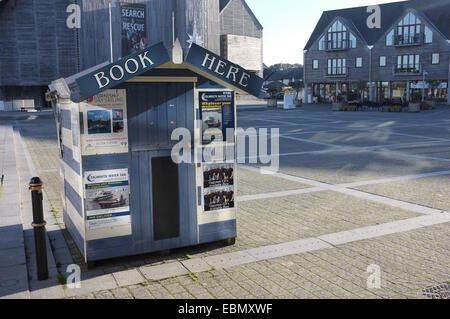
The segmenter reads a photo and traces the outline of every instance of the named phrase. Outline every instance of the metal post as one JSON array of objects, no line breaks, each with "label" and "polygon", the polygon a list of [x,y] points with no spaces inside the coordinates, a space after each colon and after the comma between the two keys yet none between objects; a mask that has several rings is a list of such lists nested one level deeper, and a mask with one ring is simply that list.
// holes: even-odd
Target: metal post
[{"label": "metal post", "polygon": [[110,62],[112,63],[114,62],[113,45],[113,38],[112,21],[112,16],[111,7],[111,3],[109,3],[109,28],[110,46]]},{"label": "metal post", "polygon": [[49,276],[48,273],[47,255],[46,242],[46,222],[43,215],[43,196],[42,194],[43,184],[39,177],[33,177],[30,182],[29,189],[31,192],[33,212],[33,221],[32,226],[34,229],[34,233],[36,254],[37,272],[38,280],[42,281],[47,280]]}]

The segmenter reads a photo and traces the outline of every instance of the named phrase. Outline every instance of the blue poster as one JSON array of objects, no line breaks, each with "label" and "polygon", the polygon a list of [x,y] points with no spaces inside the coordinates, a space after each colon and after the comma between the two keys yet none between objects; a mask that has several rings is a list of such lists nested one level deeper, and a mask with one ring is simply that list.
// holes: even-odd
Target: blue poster
[{"label": "blue poster", "polygon": [[[199,102],[202,124],[202,135],[203,145],[208,145],[214,142],[227,142],[227,129],[235,129],[234,92],[230,91],[215,91],[213,92],[199,92]],[[234,130],[228,138],[234,141]]]}]

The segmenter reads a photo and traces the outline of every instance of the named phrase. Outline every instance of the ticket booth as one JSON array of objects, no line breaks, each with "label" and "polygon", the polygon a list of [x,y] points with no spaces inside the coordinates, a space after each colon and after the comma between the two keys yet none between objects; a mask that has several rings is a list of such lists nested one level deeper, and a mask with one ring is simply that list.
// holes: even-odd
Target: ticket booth
[{"label": "ticket booth", "polygon": [[110,64],[106,63],[67,78],[54,81],[49,87],[57,121],[61,156],[61,174],[64,180],[62,195],[64,202],[64,219],[66,226],[87,262],[172,249],[236,238],[236,161],[235,142],[236,114],[235,93],[245,93],[261,97],[263,79],[195,44],[185,53],[177,41],[173,47],[168,49],[161,43],[135,53]]}]

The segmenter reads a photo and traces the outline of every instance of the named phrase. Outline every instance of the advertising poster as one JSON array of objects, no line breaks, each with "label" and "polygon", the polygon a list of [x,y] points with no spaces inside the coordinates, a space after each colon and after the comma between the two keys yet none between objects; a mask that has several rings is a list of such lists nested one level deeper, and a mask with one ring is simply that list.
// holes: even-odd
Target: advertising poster
[{"label": "advertising poster", "polygon": [[122,47],[122,56],[127,56],[133,53],[146,48],[148,45],[147,33],[146,28],[146,6],[138,4],[121,3],[120,6],[121,11]]},{"label": "advertising poster", "polygon": [[128,152],[128,136],[127,127],[126,104],[126,90],[108,90],[93,97],[89,102],[84,104],[85,108],[84,116],[85,120],[83,139],[83,155],[89,155],[107,153],[113,153]]},{"label": "advertising poster", "polygon": [[234,92],[226,91],[219,91],[215,92],[199,92],[199,102],[202,124],[202,137],[203,145],[208,145],[214,142],[222,142],[226,141],[226,132],[228,128],[235,128],[234,107]]},{"label": "advertising poster", "polygon": [[131,219],[129,201],[129,178],[128,169],[120,169],[118,170],[85,172],[86,211],[88,226],[89,230],[114,227],[131,224]]},{"label": "advertising poster", "polygon": [[214,187],[206,189],[204,195],[205,206],[204,208],[205,212],[208,212],[233,208],[234,208],[234,186],[224,186],[222,187]]},{"label": "advertising poster", "polygon": [[232,164],[212,164],[210,165],[204,165],[203,169],[204,181],[204,187],[205,189],[213,187],[230,186],[234,186],[234,169]]},{"label": "advertising poster", "polygon": [[234,187],[234,165],[230,164],[212,164],[210,165],[204,165],[203,169],[204,183],[204,202],[205,206],[204,208],[205,212],[234,208],[235,204]]}]

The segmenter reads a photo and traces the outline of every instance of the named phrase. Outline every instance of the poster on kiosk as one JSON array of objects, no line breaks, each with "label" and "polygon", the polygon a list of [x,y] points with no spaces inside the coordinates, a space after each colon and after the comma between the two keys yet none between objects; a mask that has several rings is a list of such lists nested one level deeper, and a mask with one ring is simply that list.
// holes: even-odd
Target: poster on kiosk
[{"label": "poster on kiosk", "polygon": [[[235,218],[234,210],[235,206],[235,158],[234,154],[235,150],[235,107],[234,92],[226,90],[200,91],[198,97],[201,122],[201,135],[202,151],[205,155],[211,153],[205,152],[205,148],[215,149],[220,148],[221,151],[217,152],[210,159],[203,157],[202,169],[201,173],[203,206],[202,205],[200,220],[217,221],[221,221]],[[228,151],[232,149],[231,153]]]}]

